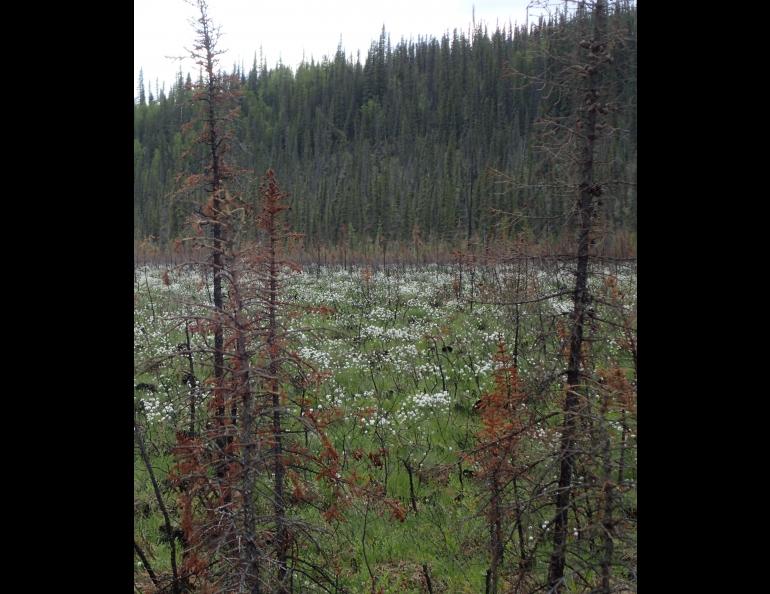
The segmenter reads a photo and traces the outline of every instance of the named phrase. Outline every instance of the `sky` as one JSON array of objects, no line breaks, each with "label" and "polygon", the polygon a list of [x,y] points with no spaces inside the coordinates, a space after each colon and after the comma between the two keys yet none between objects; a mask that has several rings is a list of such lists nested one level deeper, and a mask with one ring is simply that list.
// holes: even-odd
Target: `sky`
[{"label": "sky", "polygon": [[[268,67],[274,67],[278,60],[294,69],[303,59],[320,61],[325,56],[333,56],[341,39],[345,53],[354,58],[360,49],[362,64],[371,43],[377,39],[384,24],[394,46],[402,37],[417,39],[418,35],[440,37],[446,31],[469,31],[475,9],[476,24],[483,22],[493,31],[497,22],[507,27],[509,22],[524,24],[529,0],[270,0],[208,0],[209,15],[223,33],[219,48],[229,50],[220,57],[222,70],[231,71],[234,64],[243,64],[247,72],[261,48]],[[196,10],[183,0],[134,0],[134,68],[133,87],[135,96],[140,67],[143,69],[145,88],[157,95],[156,80],[168,90],[180,69],[196,78],[197,68],[189,58],[178,60],[168,58],[185,56],[194,39],[194,31],[190,21]],[[535,9],[530,9],[530,19]]]}]

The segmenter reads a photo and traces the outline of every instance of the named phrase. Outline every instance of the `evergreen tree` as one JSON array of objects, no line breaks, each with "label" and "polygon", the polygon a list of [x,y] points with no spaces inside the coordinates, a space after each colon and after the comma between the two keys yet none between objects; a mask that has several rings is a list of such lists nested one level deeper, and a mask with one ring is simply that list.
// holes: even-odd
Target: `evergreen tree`
[{"label": "evergreen tree", "polygon": [[138,87],[139,105],[144,106],[146,105],[146,101],[143,72],[143,69],[140,68],[139,76],[138,81]]}]

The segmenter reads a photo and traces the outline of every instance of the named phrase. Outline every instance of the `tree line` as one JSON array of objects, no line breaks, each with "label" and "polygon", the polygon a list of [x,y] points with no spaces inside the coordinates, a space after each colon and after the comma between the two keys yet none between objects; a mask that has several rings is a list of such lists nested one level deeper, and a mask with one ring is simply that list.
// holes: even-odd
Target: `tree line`
[{"label": "tree line", "polygon": [[[488,29],[481,24],[472,30],[393,43],[384,28],[365,57],[348,58],[340,45],[333,57],[301,64],[295,71],[279,63],[273,69],[255,59],[249,71],[235,64],[230,72],[218,72],[237,95],[239,110],[229,142],[234,163],[240,168],[261,172],[275,167],[291,197],[287,222],[311,244],[359,244],[366,241],[410,241],[417,235],[427,241],[456,242],[477,239],[489,242],[525,233],[544,239],[560,238],[574,201],[553,190],[562,174],[543,153],[542,118],[572,111],[571,98],[551,82],[555,64],[569,59],[579,33],[573,15],[556,13],[529,26]],[[164,245],[184,234],[197,200],[177,194],[179,174],[199,171],[207,156],[184,131],[194,125],[199,105],[191,101],[196,80],[180,71],[173,88],[147,91],[140,77],[134,109],[134,224],[136,240],[151,238]],[[636,6],[618,1],[608,10],[608,28],[616,40],[604,78],[612,108],[607,121],[616,133],[603,137],[597,148],[597,167],[603,180],[617,182],[598,209],[607,235],[636,232]]]}]

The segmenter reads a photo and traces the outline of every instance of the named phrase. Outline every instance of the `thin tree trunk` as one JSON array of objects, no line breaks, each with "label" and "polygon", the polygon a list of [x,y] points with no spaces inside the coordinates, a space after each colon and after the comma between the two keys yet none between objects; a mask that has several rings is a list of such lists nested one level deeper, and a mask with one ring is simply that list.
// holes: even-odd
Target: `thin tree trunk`
[{"label": "thin tree trunk", "polygon": [[422,564],[422,568],[423,572],[426,582],[426,586],[429,594],[433,594],[433,588],[428,566],[427,564]]},{"label": "thin tree trunk", "polygon": [[549,564],[548,585],[555,594],[562,592],[566,554],[566,541],[568,526],[568,511],[570,502],[574,464],[577,421],[579,416],[583,336],[586,308],[588,300],[588,275],[589,251],[594,214],[594,197],[600,195],[602,189],[594,183],[594,156],[600,76],[599,64],[604,48],[605,9],[603,0],[597,0],[594,9],[594,33],[589,56],[589,63],[581,118],[583,126],[578,137],[582,139],[579,156],[580,172],[578,211],[580,219],[573,317],[567,376],[567,390],[564,407],[564,416],[559,455],[560,465],[558,487],[555,499],[556,516],[553,527],[553,550]]},{"label": "thin tree trunk", "polygon": [[407,459],[403,459],[402,461],[406,469],[408,474],[410,494],[410,498],[413,511],[416,513],[418,512],[413,482],[413,468],[409,463]]},{"label": "thin tree trunk", "polygon": [[497,594],[498,588],[499,567],[502,563],[503,557],[503,547],[501,517],[500,487],[498,479],[497,472],[494,472],[491,479],[490,515],[489,520],[491,559],[488,576],[489,574],[488,590],[489,594]]},{"label": "thin tree trunk", "polygon": [[139,427],[135,426],[134,434],[136,442],[139,447],[140,455],[144,463],[149,475],[156,499],[163,516],[167,535],[168,535],[171,549],[170,559],[171,561],[173,581],[172,586],[172,594],[180,594],[178,571],[176,563],[176,555],[175,538],[169,515],[160,491],[151,463],[147,454],[143,439]]},{"label": "thin tree trunk", "polygon": [[225,434],[224,343],[224,335],[222,321],[224,310],[222,287],[223,265],[223,241],[220,217],[222,182],[222,166],[220,150],[221,139],[218,132],[217,95],[216,75],[214,71],[215,43],[210,26],[206,3],[199,0],[198,5],[201,15],[199,20],[204,63],[207,79],[206,91],[202,98],[207,104],[205,122],[208,131],[204,142],[209,151],[210,176],[207,182],[210,186],[207,190],[211,197],[211,212],[207,214],[213,240],[210,252],[211,266],[213,274],[214,338],[214,378],[215,424],[218,434],[216,442],[219,453],[219,459],[215,466],[216,475],[223,488],[224,503],[230,502],[230,494],[224,485],[225,477],[226,457],[224,453],[229,440]]},{"label": "thin tree trunk", "polygon": [[241,562],[239,591],[243,593],[260,594],[259,550],[257,544],[254,499],[256,488],[256,466],[258,458],[253,395],[251,384],[250,363],[247,350],[246,329],[243,323],[242,313],[244,308],[240,291],[240,277],[235,269],[232,273],[236,312],[235,316],[236,348],[238,364],[238,374],[236,378],[236,397],[240,395],[241,404],[240,443],[242,451],[242,471],[241,480],[242,502],[242,526],[239,536],[243,544],[240,550]]},{"label": "thin tree trunk", "polygon": [[602,404],[600,420],[601,425],[602,457],[603,461],[602,474],[603,485],[602,490],[603,507],[602,512],[602,541],[601,574],[602,580],[599,594],[610,594],[610,574],[614,548],[613,537],[614,524],[613,520],[614,502],[614,488],[611,475],[612,469],[610,433],[608,429],[607,413],[609,406],[610,393],[605,393]]},{"label": "thin tree trunk", "polygon": [[514,477],[512,480],[513,493],[514,497],[514,505],[516,528],[520,546],[520,554],[519,567],[520,571],[519,584],[523,578],[525,571],[531,570],[526,548],[526,543],[523,526],[522,516],[522,512],[520,503],[516,478]]},{"label": "thin tree trunk", "polygon": [[147,270],[145,266],[144,272],[146,289],[147,289],[148,299],[151,307],[152,319],[153,324],[155,324],[155,314],[154,307],[152,299],[151,291],[149,285],[147,277]]},{"label": "thin tree trunk", "polygon": [[268,280],[268,323],[267,344],[269,359],[269,369],[270,381],[269,392],[272,398],[273,422],[274,489],[274,509],[276,525],[275,545],[278,570],[278,579],[277,594],[288,594],[287,585],[287,538],[285,520],[285,496],[284,492],[285,470],[283,459],[281,405],[278,377],[278,361],[279,351],[277,332],[277,317],[278,265],[276,257],[277,232],[275,216],[276,212],[268,206],[268,237],[269,241]]},{"label": "thin tree trunk", "polygon": [[143,551],[139,546],[135,539],[134,542],[134,547],[136,552],[143,564],[148,573],[149,576],[155,586],[160,590],[161,586],[146,556]]},{"label": "thin tree trunk", "polygon": [[189,409],[190,413],[189,428],[189,434],[190,438],[195,438],[195,417],[197,380],[195,376],[194,362],[192,354],[189,330],[189,320],[185,320],[186,352],[189,363],[189,368],[188,385],[190,390]]}]

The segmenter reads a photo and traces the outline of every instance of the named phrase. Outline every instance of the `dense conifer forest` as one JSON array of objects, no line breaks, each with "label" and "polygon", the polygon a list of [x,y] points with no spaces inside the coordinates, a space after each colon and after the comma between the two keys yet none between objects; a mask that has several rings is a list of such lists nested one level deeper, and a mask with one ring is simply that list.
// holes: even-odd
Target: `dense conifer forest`
[{"label": "dense conifer forest", "polygon": [[[417,232],[423,239],[452,243],[474,238],[484,242],[526,231],[545,241],[556,238],[570,227],[564,223],[572,207],[572,194],[556,193],[561,173],[544,144],[543,120],[570,113],[573,95],[558,86],[559,71],[573,54],[580,34],[570,15],[558,14],[532,25],[489,30],[485,24],[468,31],[455,30],[438,39],[431,37],[394,41],[384,29],[365,55],[349,59],[340,45],[333,57],[301,64],[295,71],[281,64],[271,67],[256,58],[249,69],[236,65],[225,76],[240,98],[230,158],[241,168],[262,173],[270,166],[281,172],[283,186],[292,194],[289,223],[310,245],[373,240],[410,241]],[[187,232],[186,222],[195,204],[175,195],[179,173],[197,171],[207,156],[191,149],[191,136],[183,131],[196,115],[191,88],[203,74],[180,74],[171,90],[138,81],[134,120],[134,169],[135,239],[153,238],[163,245]],[[608,189],[600,208],[605,237],[636,237],[636,8],[625,3],[611,3],[607,30],[613,38],[612,62],[605,71],[611,134],[604,134],[597,149],[597,166]]]}]

